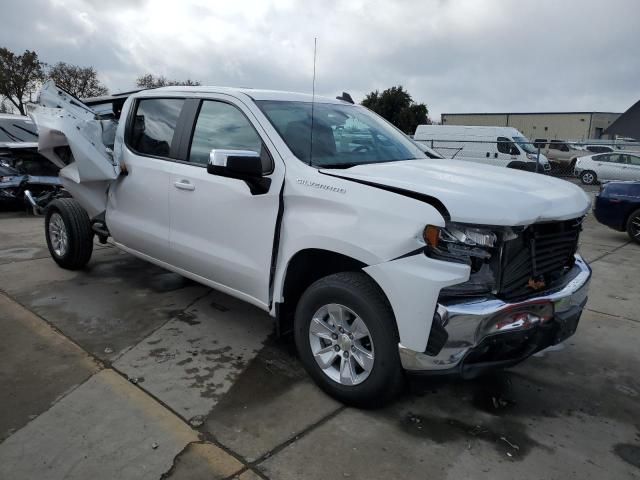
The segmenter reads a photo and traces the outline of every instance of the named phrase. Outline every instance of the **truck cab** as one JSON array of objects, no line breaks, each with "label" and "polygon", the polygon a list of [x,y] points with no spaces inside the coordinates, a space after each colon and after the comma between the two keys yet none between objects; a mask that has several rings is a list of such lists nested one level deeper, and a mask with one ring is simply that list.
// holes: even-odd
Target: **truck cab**
[{"label": "truck cab", "polygon": [[45,234],[52,258],[64,269],[82,269],[90,261],[94,235],[134,255],[257,306],[273,316],[278,334],[293,336],[302,364],[321,388],[343,402],[363,407],[386,403],[400,391],[407,373],[473,376],[491,369],[513,365],[575,333],[586,299],[591,269],[576,252],[582,219],[589,209],[589,199],[581,189],[561,180],[514,170],[429,157],[401,132],[369,110],[342,98],[334,99],[287,92],[211,87],[167,87],[130,94],[116,115],[104,116],[49,82],[28,110],[39,128],[39,151],[61,167],[60,180],[72,197],[51,202],[45,216]]}]

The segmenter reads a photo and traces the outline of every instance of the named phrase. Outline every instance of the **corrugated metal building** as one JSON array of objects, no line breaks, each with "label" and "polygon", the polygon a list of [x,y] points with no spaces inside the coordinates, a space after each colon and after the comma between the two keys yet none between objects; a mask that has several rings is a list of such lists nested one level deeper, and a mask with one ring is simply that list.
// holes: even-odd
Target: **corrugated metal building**
[{"label": "corrugated metal building", "polygon": [[625,112],[607,129],[605,133],[612,137],[618,136],[623,137],[629,137],[640,141],[640,101],[638,101]]},{"label": "corrugated metal building", "polygon": [[606,138],[605,130],[622,114],[610,112],[540,112],[538,113],[442,113],[441,120],[443,125],[499,126],[506,126],[516,128],[531,140],[538,138],[551,139],[578,140]]}]

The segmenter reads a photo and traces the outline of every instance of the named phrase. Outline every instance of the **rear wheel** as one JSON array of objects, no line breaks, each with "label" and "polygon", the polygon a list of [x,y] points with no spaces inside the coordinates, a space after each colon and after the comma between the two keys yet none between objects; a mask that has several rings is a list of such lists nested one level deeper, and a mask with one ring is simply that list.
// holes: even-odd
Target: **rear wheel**
[{"label": "rear wheel", "polygon": [[630,238],[635,242],[640,243],[640,208],[631,214],[627,222],[627,232]]},{"label": "rear wheel", "polygon": [[583,184],[588,185],[594,185],[597,181],[597,177],[596,173],[592,171],[587,170],[581,173],[581,180]]},{"label": "rear wheel", "polygon": [[60,267],[67,269],[74,270],[83,268],[91,258],[93,247],[93,233],[87,212],[72,198],[56,199],[48,206],[45,218],[45,227],[47,246],[52,257]]},{"label": "rear wheel", "polygon": [[392,310],[383,293],[371,278],[361,272],[344,272],[325,277],[312,284],[302,296],[296,309],[295,322],[295,341],[302,363],[309,374],[323,390],[344,403],[360,407],[370,407],[379,406],[393,399],[402,387],[404,378],[398,351],[398,335]]}]

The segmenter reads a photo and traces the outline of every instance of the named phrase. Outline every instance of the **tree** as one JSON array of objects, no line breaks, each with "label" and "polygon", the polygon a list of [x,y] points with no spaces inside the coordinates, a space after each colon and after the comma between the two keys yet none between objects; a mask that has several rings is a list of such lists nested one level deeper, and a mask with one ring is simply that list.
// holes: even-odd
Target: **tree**
[{"label": "tree", "polygon": [[0,114],[8,114],[13,113],[13,108],[9,105],[6,103],[4,99],[1,99],[0,102]]},{"label": "tree", "polygon": [[183,81],[173,80],[169,80],[165,77],[161,75],[159,76],[155,76],[152,74],[147,74],[141,76],[137,78],[136,82],[138,87],[143,88],[155,88],[167,86],[197,86],[201,85],[200,82],[187,79]]},{"label": "tree", "polygon": [[377,90],[368,94],[361,104],[377,113],[389,121],[394,125],[407,134],[413,134],[417,126],[421,124],[429,124],[428,111],[427,106],[422,103],[415,103],[409,93],[400,86],[395,86],[385,90],[381,93]]},{"label": "tree", "polygon": [[98,80],[96,70],[92,67],[83,67],[62,62],[59,62],[49,68],[47,78],[53,80],[56,85],[71,94],[79,98],[89,98],[108,94],[108,89]]},{"label": "tree", "polygon": [[0,95],[6,99],[17,108],[21,115],[25,114],[25,102],[29,100],[32,94],[44,79],[43,63],[39,61],[37,54],[33,51],[26,50],[22,55],[17,55],[5,48],[0,48]]}]

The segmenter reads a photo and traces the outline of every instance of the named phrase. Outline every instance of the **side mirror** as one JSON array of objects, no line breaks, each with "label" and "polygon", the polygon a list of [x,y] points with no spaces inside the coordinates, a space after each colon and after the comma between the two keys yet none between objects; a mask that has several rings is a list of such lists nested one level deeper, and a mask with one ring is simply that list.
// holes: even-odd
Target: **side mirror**
[{"label": "side mirror", "polygon": [[246,150],[237,150],[213,149],[210,153],[207,169],[208,173],[223,176],[242,179],[262,177],[263,173],[262,161],[258,152]]},{"label": "side mirror", "polygon": [[265,177],[261,157],[258,152],[246,150],[236,150],[214,149],[210,153],[209,161],[207,165],[207,172],[210,174],[242,180],[247,184],[252,195],[260,195],[268,192],[271,184],[271,178]]}]

